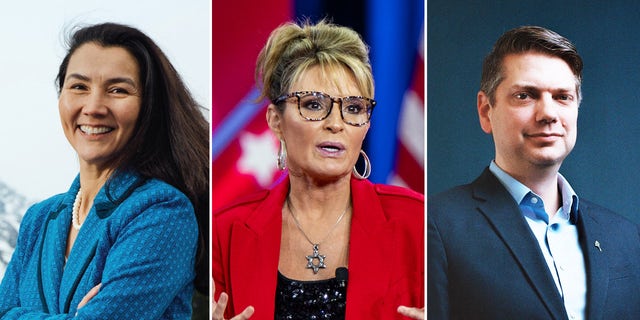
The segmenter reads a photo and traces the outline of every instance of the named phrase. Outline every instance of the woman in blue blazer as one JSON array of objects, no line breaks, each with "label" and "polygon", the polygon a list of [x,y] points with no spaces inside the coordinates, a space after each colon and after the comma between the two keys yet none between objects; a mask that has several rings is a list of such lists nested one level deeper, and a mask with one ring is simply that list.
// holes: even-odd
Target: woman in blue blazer
[{"label": "woman in blue blazer", "polygon": [[[139,30],[119,24],[106,23],[79,29],[71,38],[68,52],[61,64],[57,78],[60,116],[64,134],[78,155],[80,171],[67,192],[38,203],[28,210],[22,222],[15,251],[0,285],[0,315],[2,319],[26,318],[161,319],[188,319],[191,315],[191,301],[197,269],[202,270],[201,287],[206,292],[208,277],[207,258],[201,259],[206,263],[195,268],[200,227],[208,226],[208,124],[172,65],[154,42]],[[199,251],[208,252],[202,244]]]}]

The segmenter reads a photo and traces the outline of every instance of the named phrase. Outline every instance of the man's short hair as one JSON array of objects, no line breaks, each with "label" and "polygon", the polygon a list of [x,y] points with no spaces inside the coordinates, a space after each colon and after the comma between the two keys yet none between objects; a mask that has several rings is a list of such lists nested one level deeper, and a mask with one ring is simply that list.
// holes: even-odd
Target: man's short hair
[{"label": "man's short hair", "polygon": [[575,76],[577,97],[579,103],[581,99],[581,86],[583,62],[575,47],[569,40],[553,31],[539,26],[523,26],[508,31],[501,36],[495,44],[492,50],[485,58],[483,64],[480,88],[489,98],[491,104],[495,104],[495,91],[503,79],[503,61],[506,56],[512,54],[519,54],[529,52],[540,53],[559,58],[566,62]]}]

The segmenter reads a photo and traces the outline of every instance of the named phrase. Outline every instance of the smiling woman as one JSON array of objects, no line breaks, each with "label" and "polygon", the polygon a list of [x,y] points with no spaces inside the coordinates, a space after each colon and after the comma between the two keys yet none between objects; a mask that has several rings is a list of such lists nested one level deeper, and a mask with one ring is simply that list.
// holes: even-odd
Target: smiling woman
[{"label": "smiling woman", "polygon": [[[65,315],[103,319],[138,318],[142,319],[189,318],[194,285],[206,295],[208,287],[208,261],[201,256],[207,252],[203,235],[208,233],[208,124],[177,72],[154,42],[139,30],[124,25],[105,23],[79,29],[72,36],[67,54],[60,65],[58,79],[60,117],[66,138],[77,153],[80,172],[67,192],[48,199],[31,207],[22,221],[17,245],[0,287],[0,318],[38,317]],[[201,254],[196,265],[198,246]]]},{"label": "smiling woman", "polygon": [[[140,110],[141,100],[138,64],[133,56],[123,47],[106,47],[90,42],[79,47],[69,62],[65,83],[60,92],[59,105],[60,115],[65,136],[77,153],[80,161],[86,166],[95,167],[96,170],[104,170],[113,165],[111,160],[118,155],[133,134]],[[100,60],[104,63],[94,63]]]}]

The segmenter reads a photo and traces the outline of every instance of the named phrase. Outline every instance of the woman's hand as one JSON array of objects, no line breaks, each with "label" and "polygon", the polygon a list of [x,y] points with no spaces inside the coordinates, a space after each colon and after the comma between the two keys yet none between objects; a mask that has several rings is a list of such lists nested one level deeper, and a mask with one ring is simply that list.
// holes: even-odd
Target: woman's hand
[{"label": "woman's hand", "polygon": [[[224,313],[228,300],[228,296],[224,291],[220,296],[217,302],[213,299],[212,312],[212,320],[224,320]],[[251,306],[249,306],[239,314],[235,316],[229,320],[244,320],[248,319],[252,316],[254,312],[254,308]],[[213,288],[212,296],[215,296],[215,284]]]},{"label": "woman's hand", "polygon": [[99,283],[99,284],[93,287],[83,298],[78,305],[77,309],[79,309],[83,307],[85,305],[98,293],[101,286],[101,283]]},{"label": "woman's hand", "polygon": [[424,308],[419,308],[421,309],[403,306],[399,306],[397,310],[398,313],[407,317],[414,319],[424,319]]}]

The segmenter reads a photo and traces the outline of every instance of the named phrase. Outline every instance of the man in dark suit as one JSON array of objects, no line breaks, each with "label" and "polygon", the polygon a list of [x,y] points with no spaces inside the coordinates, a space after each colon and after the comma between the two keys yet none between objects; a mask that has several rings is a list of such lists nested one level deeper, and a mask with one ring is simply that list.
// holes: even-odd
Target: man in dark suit
[{"label": "man in dark suit", "polygon": [[538,27],[520,27],[504,33],[484,61],[480,91],[477,96],[477,109],[482,130],[494,137],[495,157],[488,168],[473,182],[430,197],[427,201],[428,234],[427,239],[427,317],[431,319],[640,319],[640,237],[637,225],[610,211],[578,197],[569,182],[558,172],[562,162],[575,146],[582,70],[582,61],[572,42],[552,31]]}]

